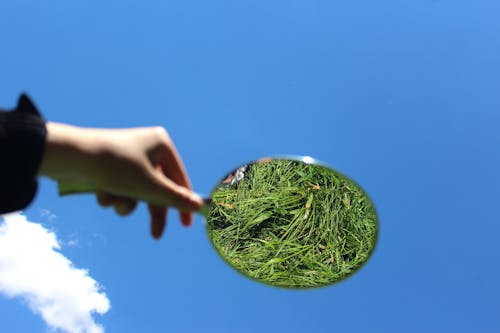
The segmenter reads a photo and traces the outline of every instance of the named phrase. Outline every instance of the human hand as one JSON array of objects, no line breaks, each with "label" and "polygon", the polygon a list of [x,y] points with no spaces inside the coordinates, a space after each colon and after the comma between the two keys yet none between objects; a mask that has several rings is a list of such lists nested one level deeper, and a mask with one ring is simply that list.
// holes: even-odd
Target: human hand
[{"label": "human hand", "polygon": [[121,215],[131,214],[139,200],[147,202],[151,218],[151,232],[154,238],[160,238],[165,228],[168,207],[178,208],[182,223],[188,227],[192,222],[193,216],[192,212],[200,209],[203,203],[201,198],[192,191],[189,179],[180,157],[173,143],[165,129],[158,127],[123,129],[97,129],[81,128],[55,123],[47,123],[48,132],[46,150],[40,173],[59,180],[92,184],[96,191],[98,202],[103,206],[114,206],[117,213]]}]

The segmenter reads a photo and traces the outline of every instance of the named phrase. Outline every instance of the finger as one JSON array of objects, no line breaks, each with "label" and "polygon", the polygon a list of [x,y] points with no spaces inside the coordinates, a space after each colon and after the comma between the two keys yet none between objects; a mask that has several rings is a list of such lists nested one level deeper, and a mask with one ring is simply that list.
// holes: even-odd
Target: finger
[{"label": "finger", "polygon": [[126,198],[117,198],[114,203],[114,208],[116,213],[121,216],[124,216],[128,215],[134,211],[137,205],[137,201]]},{"label": "finger", "polygon": [[148,204],[148,209],[151,217],[150,228],[152,237],[156,239],[160,239],[165,229],[167,220],[166,221],[167,215],[167,208],[154,205]]},{"label": "finger", "polygon": [[97,192],[96,195],[97,200],[100,206],[101,205],[103,207],[109,207],[113,205],[113,195],[103,192]]},{"label": "finger", "polygon": [[114,206],[114,208],[117,214],[123,216],[130,214],[137,206],[137,201],[127,198],[103,192],[97,192],[97,198],[98,202],[101,206],[106,207]]},{"label": "finger", "polygon": [[193,211],[197,211],[201,208],[203,201],[200,196],[190,190],[189,189],[178,184],[164,174],[163,169],[161,165],[156,165],[155,170],[150,172],[152,184],[148,187],[148,191],[151,197],[149,202],[162,206],[174,206],[180,210],[189,212]]},{"label": "finger", "polygon": [[173,180],[177,184],[187,188],[191,190],[191,183],[187,174],[187,172],[183,162],[172,140],[169,139],[162,148],[164,148],[163,152],[160,156],[160,160],[158,162],[161,167],[163,172],[165,176]]},{"label": "finger", "polygon": [[151,201],[162,206],[173,206],[182,211],[188,212],[199,211],[203,204],[202,198],[198,195],[190,190],[175,183],[170,179],[161,174],[157,174],[154,184],[151,189],[158,200]]},{"label": "finger", "polygon": [[192,213],[180,211],[179,213],[181,221],[183,225],[183,226],[188,227],[192,225],[193,219],[193,215]]}]

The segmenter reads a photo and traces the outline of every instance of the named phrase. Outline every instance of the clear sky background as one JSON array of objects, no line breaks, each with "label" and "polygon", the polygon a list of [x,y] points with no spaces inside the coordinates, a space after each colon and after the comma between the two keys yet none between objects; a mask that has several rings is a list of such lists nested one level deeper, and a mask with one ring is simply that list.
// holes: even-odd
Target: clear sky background
[{"label": "clear sky background", "polygon": [[[87,126],[120,127],[162,125],[170,132],[183,158],[196,191],[207,194],[222,175],[239,164],[273,154],[312,155],[353,178],[368,192],[377,208],[381,225],[377,249],[368,264],[350,279],[330,287],[308,291],[291,291],[263,286],[236,273],[219,258],[207,239],[201,216],[189,230],[181,226],[176,214],[170,214],[167,232],[159,243],[149,237],[148,217],[144,205],[128,218],[118,218],[112,211],[99,209],[92,196],[57,197],[55,182],[43,179],[37,199],[24,213],[28,220],[41,224],[44,230],[29,226],[41,235],[51,231],[59,238],[60,254],[72,261],[64,269],[86,268],[93,281],[88,293],[108,298],[110,309],[93,318],[107,332],[161,332],[184,333],[211,332],[500,332],[500,153],[500,3],[495,0],[328,1],[312,0],[263,1],[192,0],[174,1],[145,0],[68,1],[2,0],[0,4],[0,106],[13,108],[21,91],[28,92],[48,120]],[[46,332],[51,324],[29,309],[30,297],[8,297],[10,285],[0,279],[3,290],[0,299],[0,332],[17,333]],[[42,238],[17,243],[9,258],[14,260]],[[67,281],[56,267],[48,264],[40,270],[54,275],[49,281]],[[77,295],[61,293],[58,297],[68,304],[82,304]],[[37,273],[25,273],[28,286],[42,281]],[[44,286],[32,288],[43,293]]]}]

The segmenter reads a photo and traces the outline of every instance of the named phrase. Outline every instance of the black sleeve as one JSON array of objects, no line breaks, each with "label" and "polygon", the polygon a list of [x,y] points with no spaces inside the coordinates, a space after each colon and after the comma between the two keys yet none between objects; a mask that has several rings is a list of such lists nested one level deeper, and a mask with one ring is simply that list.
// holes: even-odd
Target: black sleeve
[{"label": "black sleeve", "polygon": [[27,96],[23,93],[19,99],[16,109],[10,111],[0,110],[0,214],[20,210],[29,205],[35,196],[37,189],[37,175],[40,167],[44,152],[47,132],[46,130],[45,121]]}]

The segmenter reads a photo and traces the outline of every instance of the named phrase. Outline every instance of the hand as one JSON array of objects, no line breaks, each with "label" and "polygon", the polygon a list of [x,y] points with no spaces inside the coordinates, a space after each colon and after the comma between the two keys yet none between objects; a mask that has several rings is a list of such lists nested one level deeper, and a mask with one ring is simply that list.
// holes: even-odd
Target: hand
[{"label": "hand", "polygon": [[133,211],[138,200],[147,201],[151,219],[151,232],[154,238],[160,238],[166,225],[167,207],[174,207],[179,210],[182,223],[186,226],[191,225],[193,217],[192,212],[201,209],[202,199],[191,190],[191,185],[181,159],[173,143],[165,129],[158,127],[123,129],[95,129],[81,128],[55,123],[47,123],[48,132],[46,150],[40,171],[41,174],[60,180],[78,181],[93,184],[97,190],[98,201],[103,206],[114,206],[118,214],[127,215]]}]

